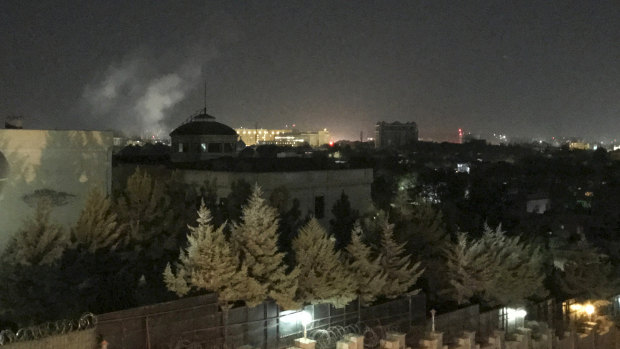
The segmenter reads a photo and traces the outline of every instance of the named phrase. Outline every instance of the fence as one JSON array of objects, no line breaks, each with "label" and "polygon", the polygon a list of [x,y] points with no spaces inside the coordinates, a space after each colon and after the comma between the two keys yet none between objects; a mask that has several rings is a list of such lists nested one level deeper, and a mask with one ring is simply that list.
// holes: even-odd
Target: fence
[{"label": "fence", "polygon": [[[476,304],[447,313],[439,314],[435,317],[436,330],[443,332],[444,343],[451,343],[455,341],[463,331],[477,332],[477,336],[488,337],[493,335],[494,330],[503,330],[507,332],[512,332],[516,331],[518,327],[523,327],[525,323],[525,318],[515,319],[511,312],[515,311],[508,308],[502,308],[492,309],[484,312],[480,312],[479,305]],[[556,302],[551,299],[530,306],[527,310],[527,319],[547,323],[549,327],[560,326],[557,333],[563,333],[564,329],[562,319],[562,310],[556,306]],[[430,331],[430,323],[426,326],[427,331]]]},{"label": "fence", "polygon": [[93,314],[87,313],[78,319],[74,320],[60,320],[23,328],[19,329],[16,333],[10,330],[4,330],[0,331],[0,347],[12,349],[52,349],[59,348],[76,349],[95,348],[97,344],[94,326],[96,326],[97,319]]},{"label": "fence", "polygon": [[[257,347],[270,348],[277,348],[289,346],[293,339],[302,336],[303,329],[297,312],[281,311],[274,302],[265,302],[253,308],[243,307],[232,308],[226,315],[219,311],[215,294],[182,299],[171,302],[100,315],[98,319],[97,332],[107,340],[109,349],[145,348],[150,349],[178,349],[195,345],[200,345],[204,348],[236,347],[247,344]],[[352,328],[356,326],[366,328],[386,326],[405,331],[413,324],[423,325],[425,321],[425,298],[422,294],[398,299],[372,307],[361,307],[355,302],[342,309],[337,309],[327,304],[311,305],[303,309],[311,315],[313,320],[308,326],[309,336],[329,335],[326,331],[335,328]]]}]

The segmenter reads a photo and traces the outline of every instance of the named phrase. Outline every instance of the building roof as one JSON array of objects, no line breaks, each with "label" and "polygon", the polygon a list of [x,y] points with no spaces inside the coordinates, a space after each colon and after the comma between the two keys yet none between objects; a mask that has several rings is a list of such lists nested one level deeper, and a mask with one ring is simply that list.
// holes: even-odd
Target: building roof
[{"label": "building roof", "polygon": [[227,125],[214,121],[215,117],[208,115],[204,109],[198,114],[190,117],[185,123],[178,127],[170,133],[170,136],[189,135],[237,135],[236,131]]}]

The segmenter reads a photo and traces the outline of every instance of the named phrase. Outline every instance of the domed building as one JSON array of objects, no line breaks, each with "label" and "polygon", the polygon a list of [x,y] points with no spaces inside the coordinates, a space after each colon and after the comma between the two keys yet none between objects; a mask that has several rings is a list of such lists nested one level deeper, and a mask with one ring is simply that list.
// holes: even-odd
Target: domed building
[{"label": "domed building", "polygon": [[171,160],[174,162],[192,162],[215,159],[226,156],[235,156],[238,139],[237,132],[229,126],[215,121],[215,117],[206,113],[206,108],[197,114],[192,116],[181,125],[170,133],[171,141]]}]

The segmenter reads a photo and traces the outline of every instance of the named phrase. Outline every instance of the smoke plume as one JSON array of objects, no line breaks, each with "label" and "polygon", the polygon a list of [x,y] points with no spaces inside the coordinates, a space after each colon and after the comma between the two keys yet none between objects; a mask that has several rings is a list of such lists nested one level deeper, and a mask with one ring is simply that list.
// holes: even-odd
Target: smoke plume
[{"label": "smoke plume", "polygon": [[186,55],[179,65],[174,57],[168,57],[164,59],[149,59],[150,55],[144,54],[130,56],[118,63],[111,64],[100,77],[85,87],[82,95],[83,99],[84,112],[95,119],[98,127],[105,129],[117,129],[128,135],[146,135],[165,136],[162,123],[174,112],[174,108],[193,90],[200,85],[202,66],[215,55],[201,52],[194,55]]}]

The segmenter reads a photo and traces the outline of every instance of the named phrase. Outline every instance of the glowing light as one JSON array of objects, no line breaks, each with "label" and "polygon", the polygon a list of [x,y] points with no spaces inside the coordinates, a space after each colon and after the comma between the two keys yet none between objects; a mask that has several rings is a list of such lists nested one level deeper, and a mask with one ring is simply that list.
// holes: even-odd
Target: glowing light
[{"label": "glowing light", "polygon": [[527,314],[527,312],[523,309],[506,308],[506,313],[509,320],[512,321],[519,319],[524,319]]},{"label": "glowing light", "polygon": [[306,326],[311,323],[313,319],[311,314],[305,311],[303,311],[297,314],[299,314],[299,319],[303,326]]},{"label": "glowing light", "polygon": [[591,315],[595,312],[595,309],[593,305],[591,304],[587,304],[584,308],[584,310],[586,314]]},{"label": "glowing light", "polygon": [[334,146],[334,142],[332,141],[330,141],[329,144],[330,147],[333,147]]}]

